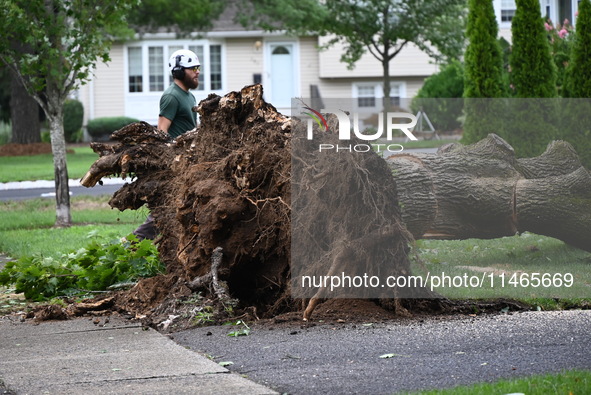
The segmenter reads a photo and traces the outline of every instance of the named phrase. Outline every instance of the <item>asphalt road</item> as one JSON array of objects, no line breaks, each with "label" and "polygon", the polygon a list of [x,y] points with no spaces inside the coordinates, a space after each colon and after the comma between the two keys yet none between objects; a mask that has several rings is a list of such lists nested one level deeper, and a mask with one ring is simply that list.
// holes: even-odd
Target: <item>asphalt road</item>
[{"label": "asphalt road", "polygon": [[[25,188],[0,190],[0,201],[8,201],[23,200],[42,197],[43,198],[48,198],[55,199],[55,187],[48,187],[46,188]],[[121,187],[121,185],[115,184],[107,184],[105,185],[97,185],[92,188],[87,188],[82,186],[70,187],[70,196],[85,196],[111,195]]]},{"label": "asphalt road", "polygon": [[463,316],[399,322],[356,324],[338,323],[307,326],[299,325],[288,327],[254,325],[249,336],[231,337],[226,335],[237,328],[227,326],[198,328],[176,333],[172,337],[180,344],[210,356],[216,361],[234,362],[228,368],[277,391],[290,394],[389,394],[412,390],[453,387],[459,385],[559,371],[563,369],[591,369],[591,311],[561,311],[557,312],[530,312],[474,317]]}]

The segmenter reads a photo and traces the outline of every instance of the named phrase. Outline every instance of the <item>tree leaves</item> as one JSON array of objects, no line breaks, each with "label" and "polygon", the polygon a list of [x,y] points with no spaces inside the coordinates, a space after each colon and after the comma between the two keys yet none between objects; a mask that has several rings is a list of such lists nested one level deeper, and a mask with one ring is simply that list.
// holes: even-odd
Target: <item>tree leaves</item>
[{"label": "tree leaves", "polygon": [[103,243],[93,240],[84,248],[64,254],[58,259],[38,255],[23,257],[17,261],[8,262],[5,267],[0,273],[0,285],[14,285],[17,293],[24,293],[26,298],[35,301],[45,300],[58,296],[69,296],[90,291],[106,290],[110,285],[134,281],[143,277],[151,277],[164,272],[164,266],[159,262],[157,249],[150,240],[136,241],[135,236],[129,235],[126,243],[115,242]]}]

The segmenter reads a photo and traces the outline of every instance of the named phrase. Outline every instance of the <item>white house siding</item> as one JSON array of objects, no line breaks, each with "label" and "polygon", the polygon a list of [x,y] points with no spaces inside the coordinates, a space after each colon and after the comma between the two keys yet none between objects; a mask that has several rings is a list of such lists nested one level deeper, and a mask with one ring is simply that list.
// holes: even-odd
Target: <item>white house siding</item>
[{"label": "white house siding", "polygon": [[300,51],[300,90],[302,98],[311,98],[311,85],[317,85],[320,89],[323,83],[319,77],[319,65],[317,43],[317,37],[303,37],[299,39]]},{"label": "white house siding", "polygon": [[[382,78],[366,78],[360,77],[358,78],[320,79],[318,85],[322,99],[339,99],[354,98],[354,86],[357,84],[368,85],[374,84],[378,88],[382,86],[383,82]],[[401,98],[410,98],[414,97],[422,86],[426,77],[410,77],[406,78],[391,78],[391,84],[400,86],[401,90]],[[382,97],[380,90],[376,97]],[[302,97],[309,98],[309,94]]]},{"label": "white house siding", "polygon": [[263,74],[264,62],[263,37],[249,37],[247,38],[229,38],[225,40],[227,57],[226,73],[227,91],[234,91],[242,89],[243,87],[254,83],[254,74]]},{"label": "white house siding", "polygon": [[[328,50],[321,51],[319,55],[320,75],[321,78],[343,78],[356,76],[373,77],[378,77],[384,74],[381,64],[370,53],[365,53],[355,65],[353,70],[347,69],[347,64],[340,61],[341,56],[344,51],[342,44],[338,43]],[[390,74],[394,77],[421,76],[427,76],[437,72],[438,69],[429,56],[412,44],[408,44],[390,63]],[[329,38],[319,37],[319,44],[322,45],[328,42]]]},{"label": "white house siding", "polygon": [[111,61],[107,64],[101,62],[97,64],[94,74],[93,79],[79,89],[79,100],[83,103],[84,109],[84,125],[91,119],[109,116],[120,116],[125,115],[125,90],[123,66],[124,68],[123,49],[122,45],[114,45],[111,49],[110,55]]}]

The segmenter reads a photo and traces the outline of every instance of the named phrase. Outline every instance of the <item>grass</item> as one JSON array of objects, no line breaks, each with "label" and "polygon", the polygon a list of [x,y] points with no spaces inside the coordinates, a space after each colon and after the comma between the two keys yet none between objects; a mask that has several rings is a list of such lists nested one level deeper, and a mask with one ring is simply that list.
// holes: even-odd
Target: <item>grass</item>
[{"label": "grass", "polygon": [[525,378],[498,381],[493,383],[483,383],[467,386],[463,386],[450,389],[424,391],[411,393],[414,395],[480,395],[501,394],[520,393],[530,395],[547,395],[558,394],[563,395],[588,394],[591,389],[591,372],[579,370],[570,370],[555,374],[537,375]]},{"label": "grass", "polygon": [[[428,273],[443,278],[444,274],[451,278],[464,277],[475,281],[472,285],[464,281],[449,285],[451,281],[434,288],[435,291],[451,299],[486,299],[509,298],[523,301],[543,308],[558,307],[562,304],[579,304],[581,298],[590,298],[591,274],[588,267],[591,262],[591,253],[567,245],[559,240],[526,232],[520,235],[489,240],[474,239],[441,241],[433,240],[417,240],[416,247],[419,257],[413,260],[413,273],[426,277]],[[572,274],[572,285],[568,286],[570,280]],[[565,299],[561,303],[554,299]],[[483,286],[476,284],[477,279]]]},{"label": "grass", "polygon": [[[52,154],[42,154],[40,155],[5,157],[0,157],[0,182],[4,183],[7,182],[37,180],[54,180],[53,158]],[[81,178],[87,172],[90,167],[99,157],[90,147],[72,147],[73,153],[67,154],[67,161],[69,178],[74,179]]]},{"label": "grass", "polygon": [[107,203],[109,196],[95,197],[80,196],[71,198],[71,210],[73,226],[69,228],[52,228],[55,221],[55,201],[51,199],[38,199],[10,202],[0,202],[0,250],[15,259],[24,256],[38,253],[48,256],[58,257],[65,252],[77,249],[86,244],[90,235],[97,235],[109,239],[119,238],[129,234],[140,224],[144,221],[148,210],[128,211],[120,212],[109,207]]}]

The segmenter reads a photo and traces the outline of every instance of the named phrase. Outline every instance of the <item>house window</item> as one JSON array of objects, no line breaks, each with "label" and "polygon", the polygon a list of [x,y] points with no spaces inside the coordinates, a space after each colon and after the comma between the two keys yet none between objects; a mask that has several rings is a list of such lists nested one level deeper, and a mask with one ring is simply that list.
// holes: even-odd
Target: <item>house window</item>
[{"label": "house window", "polygon": [[376,103],[375,96],[376,98],[375,90],[375,86],[357,86],[357,103],[358,107],[375,107]]},{"label": "house window", "polygon": [[[180,44],[168,45],[162,45],[158,43],[151,42],[140,46],[127,47],[128,73],[128,92],[132,93],[155,92],[163,92],[173,81],[168,64],[169,57],[177,50],[185,48],[197,53],[202,65],[197,91],[214,91],[223,89],[222,54],[222,45],[205,43],[198,45],[184,45]],[[143,81],[149,82],[144,86]]]},{"label": "house window", "polygon": [[142,77],[142,47],[129,47],[128,50],[128,58],[129,92],[143,92]]},{"label": "house window", "polygon": [[208,47],[209,51],[209,55],[208,64],[204,64],[204,60],[206,59],[205,51],[205,47],[201,45],[189,46],[189,49],[197,55],[202,65],[201,68],[201,72],[199,78],[199,87],[196,89],[201,91],[205,90],[205,86],[209,81],[209,90],[218,90],[222,89],[222,70],[221,49],[221,45],[211,45]]},{"label": "house window", "polygon": [[[358,108],[362,108],[371,109],[382,106],[382,100],[384,96],[381,83],[363,83],[354,85],[354,98],[356,98]],[[390,104],[393,106],[400,106],[404,88],[403,83],[397,83],[393,82],[390,86]]]},{"label": "house window", "polygon": [[401,93],[401,86],[398,84],[391,84],[390,91],[390,104],[393,106],[400,106]]},{"label": "house window", "polygon": [[515,0],[501,0],[501,22],[511,22],[515,14],[516,8]]},{"label": "house window", "polygon": [[202,91],[206,88],[204,88],[205,82],[205,65],[203,64],[204,56],[204,46],[200,45],[196,46],[189,46],[189,50],[193,51],[196,54],[200,61],[201,65],[201,71],[199,77],[199,86],[195,89],[201,91]]},{"label": "house window", "polygon": [[210,61],[208,69],[210,72],[210,81],[212,90],[217,90],[222,89],[222,78],[221,45],[210,45]]},{"label": "house window", "polygon": [[163,73],[164,61],[164,51],[163,47],[148,47],[149,57],[149,90],[152,92],[159,92],[164,90],[164,77]]}]

